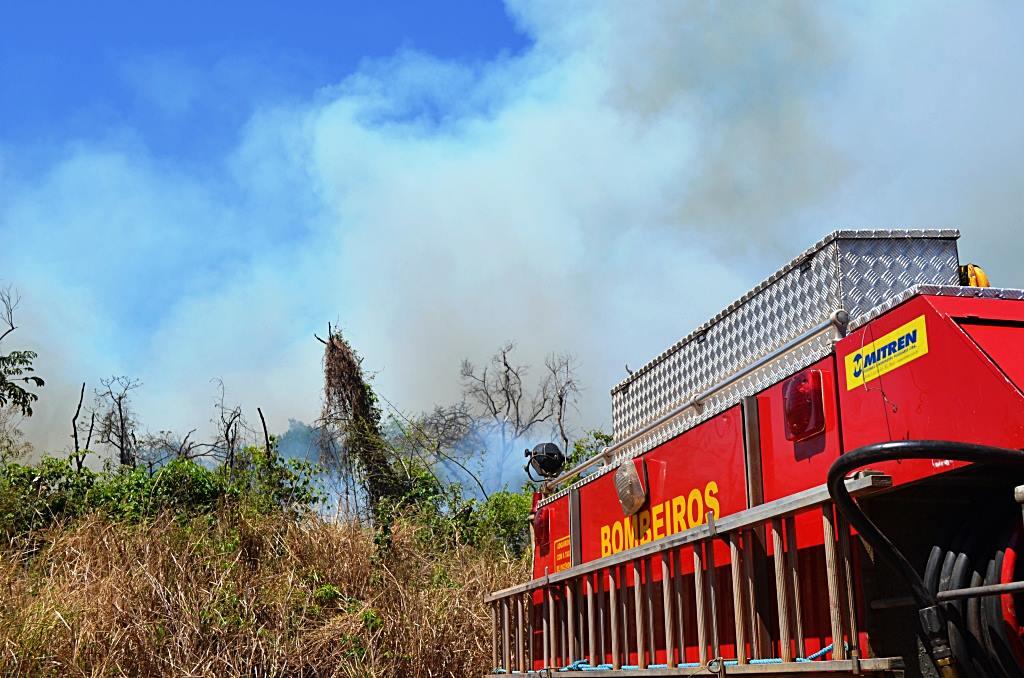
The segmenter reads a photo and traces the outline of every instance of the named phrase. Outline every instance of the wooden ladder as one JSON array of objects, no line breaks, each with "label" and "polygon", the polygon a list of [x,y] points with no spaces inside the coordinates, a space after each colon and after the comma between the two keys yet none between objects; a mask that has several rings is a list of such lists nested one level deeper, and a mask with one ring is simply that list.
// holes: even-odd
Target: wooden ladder
[{"label": "wooden ladder", "polygon": [[[804,611],[812,605],[803,592],[796,515],[817,512],[821,520],[831,660],[813,661],[816,672],[855,673],[898,669],[898,659],[861,659],[858,642],[857,605],[848,526],[836,513],[823,486],[715,520],[710,513],[705,524],[634,549],[542,577],[486,597],[492,613],[493,664],[496,673],[529,672],[539,663],[543,671],[585,665],[607,669],[596,675],[637,675],[636,671],[714,675],[804,672],[811,668],[806,658]],[[862,495],[891,486],[888,476],[870,475],[846,481],[852,495]],[[716,563],[716,542],[720,553],[728,553],[728,563]],[[663,664],[655,664],[657,653],[665,658]],[[725,644],[733,650],[723,658]]]}]

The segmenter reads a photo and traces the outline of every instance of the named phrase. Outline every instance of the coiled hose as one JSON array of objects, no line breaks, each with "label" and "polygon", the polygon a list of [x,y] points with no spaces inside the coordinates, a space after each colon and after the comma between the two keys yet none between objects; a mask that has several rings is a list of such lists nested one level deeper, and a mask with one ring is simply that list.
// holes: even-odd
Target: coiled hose
[{"label": "coiled hose", "polygon": [[1007,550],[997,551],[978,565],[980,536],[976,526],[966,526],[949,550],[937,544],[932,550],[923,578],[905,556],[860,508],[847,491],[844,479],[853,471],[874,463],[914,459],[932,459],[1024,467],[1024,453],[1017,450],[946,441],[894,441],[866,446],[840,456],[832,465],[828,473],[828,490],[837,508],[864,540],[874,547],[879,556],[895,569],[906,582],[919,612],[919,620],[933,661],[944,678],[960,676],[1004,676],[1008,678],[1024,678],[1014,647],[1006,633],[998,597],[976,598],[939,605],[937,597],[938,591],[999,582]]}]

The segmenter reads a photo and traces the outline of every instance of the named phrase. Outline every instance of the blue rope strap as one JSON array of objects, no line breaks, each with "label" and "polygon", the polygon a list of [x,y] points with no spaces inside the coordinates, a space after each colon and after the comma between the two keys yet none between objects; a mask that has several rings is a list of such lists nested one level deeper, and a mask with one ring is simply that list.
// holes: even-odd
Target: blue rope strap
[{"label": "blue rope strap", "polygon": [[[612,665],[607,663],[595,665],[591,665],[588,660],[581,659],[558,669],[558,672],[589,671],[599,671],[612,670]],[[823,658],[834,649],[834,644],[829,644],[805,658],[801,657],[794,658],[794,662],[810,662]],[[762,659],[750,659],[748,663],[754,665],[783,664],[782,658],[764,658]],[[677,664],[675,668],[701,668],[703,664],[695,662]],[[669,668],[669,664],[650,664],[647,668],[654,669]],[[640,666],[634,665],[623,665],[620,670],[638,670]],[[738,661],[733,659],[723,661],[726,666],[733,666],[738,665]],[[501,674],[507,673],[504,669],[497,668],[492,673]]]}]

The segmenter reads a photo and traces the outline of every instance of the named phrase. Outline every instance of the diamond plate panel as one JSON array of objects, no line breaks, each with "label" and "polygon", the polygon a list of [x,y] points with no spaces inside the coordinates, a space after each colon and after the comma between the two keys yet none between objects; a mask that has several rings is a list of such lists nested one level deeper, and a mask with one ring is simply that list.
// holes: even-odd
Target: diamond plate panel
[{"label": "diamond plate panel", "polygon": [[837,231],[820,241],[705,324],[635,372],[612,390],[612,418],[614,439],[621,440],[641,429],[702,391],[767,354],[842,309],[856,317],[892,295],[920,283],[946,285],[958,282],[958,261],[955,241],[959,234],[954,230],[888,230],[884,231]]},{"label": "diamond plate panel", "polygon": [[840,288],[836,274],[836,244],[832,242],[806,256],[794,267],[772,278],[749,295],[732,305],[712,321],[634,374],[632,379],[613,390],[613,433],[616,439],[622,439],[701,392],[791,339],[826,320],[839,304]]},{"label": "diamond plate panel", "polygon": [[919,284],[950,286],[959,285],[958,256],[955,240],[945,239],[908,239],[887,237],[883,238],[856,238],[839,240],[839,270],[843,307],[854,319],[891,296]]}]

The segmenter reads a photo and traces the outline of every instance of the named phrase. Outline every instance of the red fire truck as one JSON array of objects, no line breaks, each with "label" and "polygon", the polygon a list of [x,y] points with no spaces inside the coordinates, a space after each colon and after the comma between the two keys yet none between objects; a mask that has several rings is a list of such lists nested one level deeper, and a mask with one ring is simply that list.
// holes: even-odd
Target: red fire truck
[{"label": "red fire truck", "polygon": [[532,580],[486,597],[492,611],[495,673],[595,671],[608,676],[781,674],[788,675],[1024,676],[1019,549],[1022,545],[1024,406],[1024,291],[989,287],[982,269],[959,263],[956,230],[835,231],[611,389],[614,442],[594,458],[570,470],[560,469],[560,452],[549,445],[534,449],[528,467],[545,476],[531,516],[534,547]]}]

